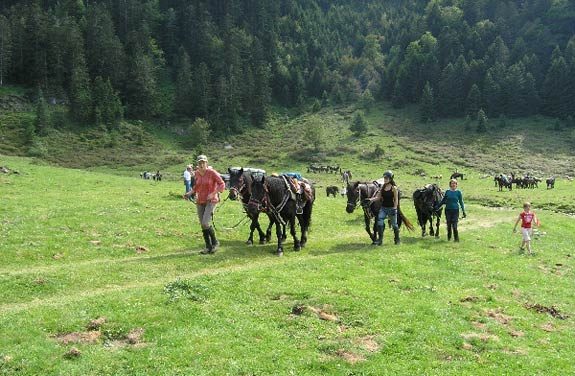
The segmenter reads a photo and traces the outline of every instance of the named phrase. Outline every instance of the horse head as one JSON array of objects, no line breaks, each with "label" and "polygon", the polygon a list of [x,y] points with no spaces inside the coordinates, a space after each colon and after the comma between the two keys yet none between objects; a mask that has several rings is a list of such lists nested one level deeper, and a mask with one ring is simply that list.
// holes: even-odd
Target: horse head
[{"label": "horse head", "polygon": [[263,176],[259,177],[254,177],[251,184],[251,192],[250,199],[248,205],[248,212],[255,214],[265,210],[266,207],[269,200],[268,187],[266,183],[266,178]]},{"label": "horse head", "polygon": [[248,186],[248,182],[246,180],[244,176],[244,171],[242,167],[240,170],[228,168],[228,170],[230,177],[229,199],[233,200],[237,200],[238,197],[242,198],[243,194]]},{"label": "horse head", "polygon": [[359,186],[359,181],[352,184],[348,184],[346,190],[347,201],[346,210],[347,213],[353,213],[356,207],[359,200],[360,195]]}]

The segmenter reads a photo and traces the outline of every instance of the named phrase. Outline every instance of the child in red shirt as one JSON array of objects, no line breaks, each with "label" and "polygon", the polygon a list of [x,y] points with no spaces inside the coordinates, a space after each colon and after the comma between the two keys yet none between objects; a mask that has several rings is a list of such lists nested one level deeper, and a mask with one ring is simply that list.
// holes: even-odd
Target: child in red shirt
[{"label": "child in red shirt", "polygon": [[526,246],[529,254],[532,254],[531,245],[531,238],[533,230],[532,225],[534,222],[539,228],[540,224],[540,220],[536,217],[535,213],[530,210],[531,206],[530,202],[525,202],[523,206],[524,211],[520,213],[515,223],[513,230],[514,234],[516,232],[517,224],[521,221],[522,238],[523,240],[520,249],[522,252]]}]

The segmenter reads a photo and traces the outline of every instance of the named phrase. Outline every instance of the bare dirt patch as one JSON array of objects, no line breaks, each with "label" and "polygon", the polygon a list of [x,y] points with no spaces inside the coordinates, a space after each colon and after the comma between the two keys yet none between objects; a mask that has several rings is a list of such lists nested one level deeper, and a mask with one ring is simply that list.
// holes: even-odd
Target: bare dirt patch
[{"label": "bare dirt patch", "polygon": [[368,336],[361,337],[354,341],[356,344],[365,350],[369,352],[377,352],[380,348],[380,346],[375,339],[375,336],[371,335],[366,335]]},{"label": "bare dirt patch", "polygon": [[336,355],[340,357],[350,364],[355,364],[359,362],[365,361],[366,359],[363,355],[354,353],[343,349],[340,349],[336,351]]},{"label": "bare dirt patch", "polygon": [[98,343],[101,337],[101,332],[97,331],[89,331],[85,332],[75,332],[64,334],[60,334],[55,337],[58,342],[65,345],[73,343],[76,344],[89,344]]},{"label": "bare dirt patch", "polygon": [[487,310],[486,313],[487,316],[494,319],[498,322],[504,325],[507,325],[512,319],[512,317],[507,315],[503,314],[500,308],[499,308],[495,310]]}]

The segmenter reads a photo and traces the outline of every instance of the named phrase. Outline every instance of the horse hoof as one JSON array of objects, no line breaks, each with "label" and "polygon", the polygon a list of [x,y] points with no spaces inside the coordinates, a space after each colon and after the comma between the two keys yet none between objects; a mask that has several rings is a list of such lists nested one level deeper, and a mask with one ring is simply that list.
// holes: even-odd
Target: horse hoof
[{"label": "horse hoof", "polygon": [[264,245],[262,244],[266,244],[267,240],[266,242],[266,239],[260,239],[259,244]]},{"label": "horse hoof", "polygon": [[249,245],[253,245],[253,241],[249,240],[245,242],[247,243],[245,244]]},{"label": "horse hoof", "polygon": [[278,258],[279,257],[283,256],[283,250],[278,250],[277,253]]}]

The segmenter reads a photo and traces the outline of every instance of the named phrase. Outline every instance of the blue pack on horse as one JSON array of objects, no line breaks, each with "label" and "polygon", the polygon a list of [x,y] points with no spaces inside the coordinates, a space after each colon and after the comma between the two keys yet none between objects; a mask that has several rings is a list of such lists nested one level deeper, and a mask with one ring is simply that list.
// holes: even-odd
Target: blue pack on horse
[{"label": "blue pack on horse", "polygon": [[[240,199],[242,203],[244,210],[251,221],[250,228],[250,234],[246,244],[253,244],[253,235],[255,230],[257,230],[259,235],[259,243],[264,244],[271,240],[271,229],[273,225],[273,222],[271,218],[266,232],[264,234],[259,222],[259,216],[260,212],[253,212],[247,209],[251,196],[251,186],[254,178],[253,169],[233,168],[229,168],[228,170],[230,178],[229,181],[230,186],[229,191],[229,199],[234,200]],[[262,170],[258,170],[255,174],[257,176],[263,176],[266,172]],[[285,225],[283,228],[283,237],[285,240]]]},{"label": "blue pack on horse", "polygon": [[[294,241],[294,250],[299,251],[307,243],[307,232],[311,223],[311,216],[315,199],[315,189],[312,184],[304,179],[300,182],[287,176],[283,175],[282,176],[260,177],[254,177],[251,186],[251,196],[248,206],[248,212],[253,213],[264,211],[269,213],[270,220],[276,225],[276,233],[278,238],[277,255],[283,255],[283,243],[284,239],[281,232],[281,227],[289,223],[290,231]],[[295,227],[295,219],[297,218],[300,225],[301,239],[297,238]]]},{"label": "blue pack on horse", "polygon": [[[413,193],[413,199],[418,219],[418,223],[422,229],[422,237],[426,235],[426,226],[429,221],[429,232],[431,236],[439,237],[439,229],[440,221],[443,209],[435,210],[435,206],[439,204],[443,198],[443,193],[437,184],[427,184],[424,188],[418,189]],[[436,230],[433,229],[433,219],[436,218]]]},{"label": "blue pack on horse", "polygon": [[[377,244],[383,239],[379,239],[377,228],[377,217],[381,208],[381,201],[370,201],[370,199],[374,197],[381,188],[381,184],[377,182],[361,182],[357,181],[349,184],[346,188],[347,201],[346,210],[347,213],[353,213],[359,202],[362,208],[364,216],[365,229],[373,243],[371,244]],[[400,229],[403,223],[409,230],[413,230],[413,227],[404,215],[401,210],[400,204],[398,204],[397,213],[397,223]]]}]

